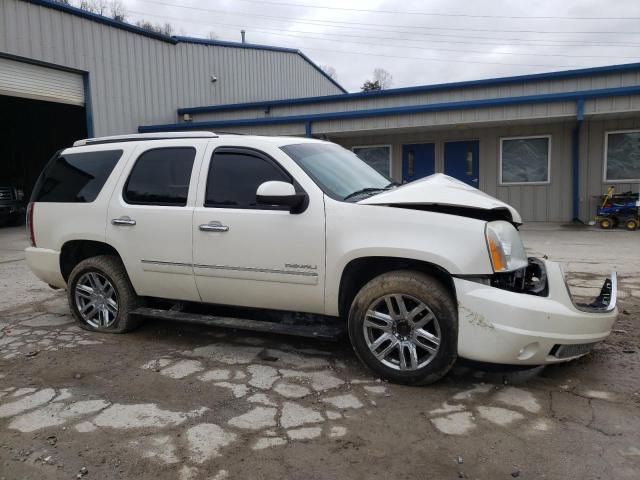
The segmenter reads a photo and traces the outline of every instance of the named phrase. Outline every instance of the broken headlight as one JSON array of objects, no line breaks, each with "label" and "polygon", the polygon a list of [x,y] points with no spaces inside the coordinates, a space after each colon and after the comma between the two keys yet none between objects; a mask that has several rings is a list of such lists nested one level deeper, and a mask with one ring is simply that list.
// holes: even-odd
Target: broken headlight
[{"label": "broken headlight", "polygon": [[526,267],[528,265],[528,261],[522,241],[518,232],[512,224],[506,221],[499,220],[486,223],[485,231],[488,251],[494,272],[505,272],[512,271]]}]

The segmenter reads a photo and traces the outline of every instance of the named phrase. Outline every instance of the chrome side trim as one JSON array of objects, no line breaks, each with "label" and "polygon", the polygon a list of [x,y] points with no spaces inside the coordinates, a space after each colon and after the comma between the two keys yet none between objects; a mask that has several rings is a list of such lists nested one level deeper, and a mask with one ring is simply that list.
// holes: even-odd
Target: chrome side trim
[{"label": "chrome side trim", "polygon": [[175,266],[199,268],[204,269],[223,270],[245,272],[263,273],[289,275],[293,275],[309,277],[316,277],[319,275],[315,272],[308,272],[300,271],[251,267],[246,267],[222,265],[215,265],[197,264],[173,262],[164,261],[148,260],[143,259],[140,263],[147,264],[169,266]]},{"label": "chrome side trim", "polygon": [[193,264],[194,268],[199,268],[219,270],[223,270],[247,272],[266,273],[290,275],[306,276],[311,277],[316,277],[319,275],[314,272],[305,272],[289,270],[273,269],[262,268],[254,267],[245,267],[221,265],[211,265]]},{"label": "chrome side trim", "polygon": [[189,263],[185,263],[173,262],[163,261],[147,260],[143,259],[140,263],[147,264],[159,265],[168,266],[172,266],[193,267],[193,264]]}]

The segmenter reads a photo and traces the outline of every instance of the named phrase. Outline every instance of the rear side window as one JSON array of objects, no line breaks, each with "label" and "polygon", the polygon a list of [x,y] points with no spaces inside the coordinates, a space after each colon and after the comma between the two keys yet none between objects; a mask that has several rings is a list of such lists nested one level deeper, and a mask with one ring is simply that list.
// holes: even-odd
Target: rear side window
[{"label": "rear side window", "polygon": [[291,183],[291,179],[276,165],[261,155],[241,152],[215,152],[210,165],[207,184],[205,207],[230,208],[277,209],[281,208],[264,205],[258,205],[256,199],[256,193],[259,186],[266,181],[282,181]]},{"label": "rear side window", "polygon": [[134,204],[173,206],[186,206],[190,181],[196,150],[190,147],[178,147],[148,150],[139,156],[131,172],[123,193],[127,203]]},{"label": "rear side window", "polygon": [[122,154],[123,150],[111,150],[80,153],[72,153],[55,156],[48,164],[41,175],[33,191],[32,200],[38,202],[88,203],[95,200]]}]

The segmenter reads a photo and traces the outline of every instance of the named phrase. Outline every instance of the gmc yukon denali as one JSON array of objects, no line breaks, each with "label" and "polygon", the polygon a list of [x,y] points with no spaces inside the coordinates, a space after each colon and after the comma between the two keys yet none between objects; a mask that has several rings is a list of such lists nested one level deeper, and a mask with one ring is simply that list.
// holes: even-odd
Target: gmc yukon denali
[{"label": "gmc yukon denali", "polygon": [[[341,322],[359,359],[377,374],[395,383],[428,384],[444,376],[457,358],[511,365],[539,365],[567,361],[584,355],[609,335],[617,314],[615,272],[605,279],[600,295],[588,304],[573,300],[560,265],[545,259],[527,257],[518,229],[522,219],[514,208],[448,176],[437,174],[399,187],[341,146],[316,139],[222,135],[206,132],[132,135],[81,140],[54,155],[36,183],[27,214],[31,246],[25,250],[29,266],[40,279],[54,287],[66,289],[71,312],[82,327],[96,332],[120,333],[132,330],[143,317],[169,318],[281,333],[323,337],[325,319]],[[241,312],[265,312],[266,316],[318,318],[318,324],[279,323],[234,315],[211,315],[215,308],[231,308]]]}]

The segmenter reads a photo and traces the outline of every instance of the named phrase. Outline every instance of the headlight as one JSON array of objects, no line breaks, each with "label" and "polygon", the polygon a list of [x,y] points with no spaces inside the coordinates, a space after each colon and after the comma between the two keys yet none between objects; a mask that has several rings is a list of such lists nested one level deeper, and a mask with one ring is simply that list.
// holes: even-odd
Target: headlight
[{"label": "headlight", "polygon": [[528,266],[528,261],[527,256],[522,241],[518,232],[513,225],[505,221],[494,221],[486,223],[486,236],[487,246],[494,272],[503,272],[516,270]]}]

